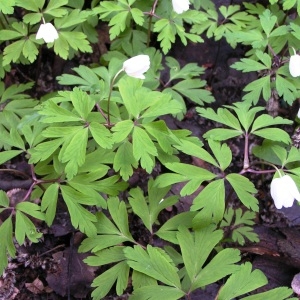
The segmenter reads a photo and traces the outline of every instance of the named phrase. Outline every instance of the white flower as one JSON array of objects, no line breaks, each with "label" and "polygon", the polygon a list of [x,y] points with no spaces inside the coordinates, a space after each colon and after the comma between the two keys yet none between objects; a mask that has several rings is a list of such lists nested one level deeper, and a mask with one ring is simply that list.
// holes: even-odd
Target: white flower
[{"label": "white flower", "polygon": [[294,77],[300,76],[300,55],[296,54],[296,52],[294,48],[293,47],[294,53],[295,54],[290,57],[289,65],[289,68],[290,74]]},{"label": "white flower", "polygon": [[36,35],[36,39],[40,39],[43,38],[46,43],[55,42],[53,41],[59,38],[58,33],[55,27],[50,23],[43,23],[45,24],[41,24]]},{"label": "white flower", "polygon": [[148,55],[139,55],[126,60],[123,64],[123,69],[127,74],[128,75],[135,78],[145,79],[145,76],[142,74],[145,73],[150,67],[150,59]]},{"label": "white flower", "polygon": [[178,14],[180,14],[188,10],[189,8],[190,3],[189,0],[172,0],[173,10]]},{"label": "white flower", "polygon": [[283,207],[291,207],[293,204],[295,199],[300,202],[300,194],[296,185],[293,179],[288,175],[284,175],[284,176],[277,178],[273,179],[271,183],[271,195],[274,201],[274,203],[277,209],[281,209]]},{"label": "white flower", "polygon": [[300,118],[300,107],[297,114],[297,117]]}]

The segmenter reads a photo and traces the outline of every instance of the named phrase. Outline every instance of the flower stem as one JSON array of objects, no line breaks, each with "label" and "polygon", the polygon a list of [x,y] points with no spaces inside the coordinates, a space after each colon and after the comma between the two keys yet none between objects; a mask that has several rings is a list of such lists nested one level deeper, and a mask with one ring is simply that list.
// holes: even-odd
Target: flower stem
[{"label": "flower stem", "polygon": [[155,0],[152,7],[150,12],[149,15],[148,29],[147,38],[147,47],[149,47],[151,36],[151,25],[153,16],[155,12],[155,10],[158,0]]},{"label": "flower stem", "polygon": [[245,134],[245,138],[244,153],[244,157],[243,170],[247,170],[249,167],[250,166],[249,161],[249,136],[247,132]]},{"label": "flower stem", "polygon": [[107,124],[110,128],[111,123],[110,122],[110,102],[113,88],[115,81],[118,76],[124,69],[123,68],[119,70],[113,78],[111,82],[108,98],[107,115]]}]

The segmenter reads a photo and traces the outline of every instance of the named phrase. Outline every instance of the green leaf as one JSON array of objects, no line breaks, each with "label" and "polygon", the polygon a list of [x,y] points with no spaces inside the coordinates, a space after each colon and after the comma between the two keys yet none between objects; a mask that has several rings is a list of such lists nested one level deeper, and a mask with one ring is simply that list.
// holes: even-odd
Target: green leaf
[{"label": "green leaf", "polygon": [[[6,1],[1,1],[0,4],[0,12],[2,12],[4,14],[13,14],[14,10],[15,0],[8,0]],[[2,271],[0,272],[1,274],[2,272]]]},{"label": "green leaf", "polygon": [[95,104],[95,103],[92,99],[87,93],[83,91],[78,88],[74,88],[73,90],[74,91],[70,93],[70,100],[71,100],[74,107],[79,116],[85,121],[92,110]]},{"label": "green leaf", "polygon": [[216,224],[222,220],[224,214],[225,208],[225,188],[223,179],[219,179],[210,183],[199,193],[197,197],[194,198],[191,208],[192,211],[201,210],[193,220],[193,227],[201,228],[213,223]]},{"label": "green leaf", "polygon": [[202,108],[196,108],[197,112],[203,117],[217,122],[227,126],[234,129],[242,134],[242,130],[238,118],[233,115],[228,109],[220,108],[218,109],[216,114],[211,108],[206,109]]},{"label": "green leaf", "polygon": [[197,212],[193,212],[189,211],[190,212],[185,212],[178,214],[167,221],[155,234],[161,238],[175,244],[178,244],[178,240],[176,235],[178,230],[179,226],[183,226],[187,228],[191,228],[192,226],[192,220],[195,216]]},{"label": "green leaf", "polygon": [[136,160],[140,160],[142,168],[144,168],[150,174],[154,166],[154,161],[153,156],[157,156],[158,155],[157,150],[154,144],[151,140],[149,136],[146,131],[141,128],[135,125],[132,136],[133,151],[133,155]]},{"label": "green leaf", "polygon": [[0,152],[0,164],[2,164],[6,162],[16,156],[22,153],[24,151],[20,150],[7,150],[9,151],[4,151]]},{"label": "green leaf", "polygon": [[107,202],[109,211],[113,220],[122,234],[130,239],[133,239],[129,230],[128,217],[128,216],[125,203],[121,201],[116,197],[112,197],[107,200]]},{"label": "green leaf", "polygon": [[92,256],[87,257],[84,261],[86,263],[91,266],[100,266],[116,262],[119,262],[125,260],[125,256],[122,250],[126,247],[124,246],[114,246],[116,247],[112,247],[99,251],[98,251]]},{"label": "green leaf", "polygon": [[219,292],[218,299],[223,300],[230,300],[242,295],[248,293],[261,287],[265,285],[269,282],[266,277],[261,270],[257,270],[251,271],[252,266],[249,262],[245,262],[247,263],[241,265],[239,270],[231,275]]},{"label": "green leaf", "polygon": [[[216,245],[219,243],[223,236],[222,230],[213,230],[216,228],[214,226],[210,226],[205,228],[201,230],[196,230],[193,236],[186,227],[180,226],[178,231],[177,236],[181,251],[186,271],[192,284],[195,279],[201,273],[204,264]],[[193,259],[197,256],[197,260]]]},{"label": "green leaf", "polygon": [[166,284],[167,285],[181,289],[180,279],[178,274],[178,270],[171,259],[165,251],[159,248],[153,247],[150,245],[148,245],[146,250],[139,246],[135,246],[131,248],[128,247],[124,249],[124,253],[127,259],[127,263],[131,268],[147,275]]},{"label": "green leaf", "polygon": [[2,274],[5,268],[7,267],[8,263],[8,254],[13,258],[15,257],[16,251],[13,240],[13,232],[12,217],[10,216],[1,224],[0,229],[1,242],[0,243],[0,273]]},{"label": "green leaf", "polygon": [[65,122],[82,121],[81,117],[60,106],[59,106],[51,100],[50,100],[45,103],[44,102],[42,108],[39,112],[40,115],[45,116],[42,120],[42,122],[47,123]]},{"label": "green leaf", "polygon": [[36,228],[32,221],[22,212],[19,210],[17,210],[16,213],[15,233],[15,237],[20,246],[24,243],[26,237],[31,241],[35,243],[37,243],[42,236],[42,233],[39,233]]},{"label": "green leaf", "polygon": [[155,138],[162,149],[165,153],[172,154],[174,150],[172,146],[173,139],[170,137],[173,137],[172,134],[167,126],[163,120],[158,120],[160,121],[152,122],[147,124],[143,124],[143,126],[149,134]]},{"label": "green leaf", "polygon": [[270,75],[268,75],[253,81],[247,85],[244,89],[245,92],[249,92],[243,98],[243,100],[251,102],[255,105],[256,104],[257,104],[261,94],[262,92],[263,99],[267,101],[270,99],[271,95]]},{"label": "green leaf", "polygon": [[128,180],[129,178],[133,173],[133,168],[137,168],[138,166],[138,161],[134,158],[133,153],[133,149],[132,144],[128,141],[126,141],[120,145],[117,150],[114,160],[113,169],[117,172],[119,171],[121,176],[124,180]]},{"label": "green leaf", "polygon": [[242,298],[242,300],[275,300],[273,299],[279,300],[283,300],[287,299],[287,298],[291,300],[296,300],[296,298],[288,298],[289,297],[293,294],[293,290],[286,287],[279,287],[268,291],[260,293],[245,297]]},{"label": "green leaf", "polygon": [[21,202],[16,205],[16,209],[37,219],[44,220],[45,220],[45,216],[44,215],[41,211],[41,210],[40,206],[34,203],[29,202],[25,201],[27,202]]},{"label": "green leaf", "polygon": [[134,127],[134,122],[133,124],[132,120],[126,120],[119,122],[114,126],[112,127],[113,135],[113,139],[115,143],[124,142],[128,136],[131,132]]},{"label": "green leaf", "polygon": [[93,137],[97,143],[99,145],[105,149],[111,149],[113,145],[112,135],[110,131],[103,125],[95,122],[91,122],[89,125],[89,128]]},{"label": "green leaf", "polygon": [[25,2],[21,0],[16,0],[16,5],[22,7],[27,10],[32,11],[38,12],[43,8],[45,1],[46,0],[29,0]]},{"label": "green leaf", "polygon": [[277,125],[290,125],[293,123],[292,121],[287,119],[283,119],[282,117],[275,117],[275,118],[269,115],[265,114],[258,116],[254,121],[252,126],[251,133],[255,132],[258,129],[265,127]]},{"label": "green leaf", "polygon": [[205,85],[205,81],[198,79],[186,79],[179,82],[172,87],[172,88],[180,93],[184,96],[196,103],[200,105],[204,105],[204,102],[209,103],[211,103],[215,101],[215,100],[210,91],[203,89]]},{"label": "green leaf", "polygon": [[171,20],[165,19],[161,19],[157,21],[156,21],[154,25],[153,31],[155,32],[159,32],[157,39],[159,42],[160,40],[160,45],[164,54],[165,54],[170,50],[171,46],[171,44],[175,42],[175,37],[177,30],[175,25]]},{"label": "green leaf", "polygon": [[8,208],[9,206],[10,201],[6,193],[2,190],[0,190],[0,206],[2,206]]},{"label": "green leaf", "polygon": [[254,211],[258,211],[258,201],[252,194],[257,192],[252,182],[251,182],[245,177],[239,174],[235,174],[234,173],[227,175],[226,178],[232,186],[238,197],[241,201],[246,207],[251,209]]},{"label": "green leaf", "polygon": [[148,185],[148,195],[149,193],[148,199],[145,198],[141,189],[139,188],[131,189],[129,193],[131,197],[128,198],[130,204],[134,213],[138,215],[142,220],[147,229],[152,233],[152,226],[157,219],[159,213],[164,209],[173,205],[177,202],[178,198],[177,196],[173,196],[165,198],[166,195],[170,188],[169,187],[158,189],[154,184],[153,180],[149,180]]},{"label": "green leaf", "polygon": [[25,42],[25,40],[19,40],[5,47],[3,54],[3,66],[9,65],[12,62],[17,62],[19,59],[22,53]]},{"label": "green leaf", "polygon": [[286,131],[283,130],[278,128],[267,128],[263,129],[257,130],[251,133],[253,134],[270,140],[282,142],[286,144],[290,144],[291,143],[291,139],[289,135]]},{"label": "green leaf", "polygon": [[92,287],[96,287],[92,293],[93,300],[94,299],[101,299],[107,295],[116,281],[116,291],[118,296],[121,296],[127,286],[128,282],[129,272],[129,268],[126,262],[120,262],[94,279],[93,284],[92,282]]},{"label": "green leaf", "polygon": [[232,138],[237,137],[243,134],[243,132],[235,130],[229,129],[216,128],[211,130],[210,130],[203,135],[204,138],[219,141],[223,141]]},{"label": "green leaf", "polygon": [[78,196],[78,192],[76,192],[73,188],[66,186],[62,186],[60,187],[62,194],[63,198],[68,208],[69,213],[71,218],[71,222],[73,226],[89,236],[93,236],[96,235],[96,228],[94,222],[96,222],[96,216],[87,210],[81,205],[79,203],[78,198],[81,196]]},{"label": "green leaf", "polygon": [[148,286],[144,286],[140,288],[134,290],[133,294],[131,295],[129,299],[132,300],[138,300],[142,299],[153,300],[161,299],[168,300],[173,300],[180,299],[186,294],[183,291],[173,287],[158,285],[150,285]]},{"label": "green leaf", "polygon": [[261,25],[263,29],[267,36],[268,38],[277,21],[277,17],[270,12],[271,11],[267,9],[267,10],[263,11],[265,12],[259,16]]},{"label": "green leaf", "polygon": [[159,187],[163,187],[171,185],[175,183],[189,181],[183,188],[180,193],[181,196],[189,195],[196,191],[202,183],[202,182],[214,179],[216,175],[205,169],[191,165],[180,163],[166,163],[166,167],[171,170],[178,174],[172,174],[168,173],[160,175],[156,180],[156,185]]},{"label": "green leaf", "polygon": [[216,141],[210,140],[208,140],[209,145],[214,155],[219,163],[220,169],[223,171],[229,166],[232,160],[232,153],[230,149],[227,144],[222,144]]},{"label": "green leaf", "polygon": [[56,213],[56,209],[58,197],[59,184],[58,183],[54,183],[49,186],[44,193],[42,198],[41,207],[41,211],[45,212],[46,210],[45,216],[45,220],[48,226],[51,226],[53,222]]},{"label": "green leaf", "polygon": [[88,137],[88,128],[81,128],[79,127],[77,131],[68,141],[69,142],[64,144],[59,154],[59,160],[63,163],[67,163],[65,169],[66,175],[69,180],[73,178],[78,172],[78,168],[84,164]]},{"label": "green leaf", "polygon": [[217,281],[224,277],[228,275],[236,272],[240,267],[234,264],[240,261],[240,250],[227,248],[219,252],[200,272],[194,280],[192,284],[192,290],[202,287]]}]

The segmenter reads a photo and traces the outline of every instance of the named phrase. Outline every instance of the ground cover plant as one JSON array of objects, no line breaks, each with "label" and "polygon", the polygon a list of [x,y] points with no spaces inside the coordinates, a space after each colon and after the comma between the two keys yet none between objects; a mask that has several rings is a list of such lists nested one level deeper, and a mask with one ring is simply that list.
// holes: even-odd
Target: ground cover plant
[{"label": "ground cover plant", "polygon": [[[241,1],[179,0],[114,0],[108,1],[38,0],[32,1],[11,0],[0,2],[0,165],[0,238],[0,299],[64,299],[193,299],[278,299],[297,299],[297,276],[284,284],[268,285],[268,276],[254,265],[254,256],[268,254],[293,264],[292,275],[296,275],[300,265],[293,250],[299,246],[286,228],[297,228],[284,223],[283,230],[290,248],[278,242],[276,251],[262,246],[256,227],[266,221],[266,212],[288,209],[295,211],[300,199],[299,128],[298,99],[300,95],[300,5],[297,0]],[[217,63],[181,60],[178,50],[202,45],[210,51],[209,42],[218,47],[216,57],[222,57],[223,48],[230,53],[240,53],[230,64],[224,79],[248,75],[247,80],[241,85],[233,81],[227,90],[241,91],[233,102],[228,96],[217,92],[222,80],[217,81]],[[196,130],[190,130],[183,124],[191,118],[197,121]]]}]

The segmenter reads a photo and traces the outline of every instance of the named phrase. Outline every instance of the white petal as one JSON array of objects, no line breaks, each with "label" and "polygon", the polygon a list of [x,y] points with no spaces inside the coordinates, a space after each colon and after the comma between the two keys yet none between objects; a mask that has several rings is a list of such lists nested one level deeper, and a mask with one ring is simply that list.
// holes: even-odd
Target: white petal
[{"label": "white petal", "polygon": [[283,177],[273,179],[271,183],[271,195],[274,201],[274,203],[277,209],[281,209],[283,207],[289,207],[293,206],[294,200],[295,199],[299,201],[300,201],[300,194],[296,185],[293,179],[288,175],[281,176]]},{"label": "white petal", "polygon": [[297,114],[297,117],[300,118],[300,107]]},{"label": "white petal", "polygon": [[46,43],[54,42],[59,36],[58,37],[58,33],[54,26],[50,23],[44,23],[46,24],[41,24],[38,31],[36,35],[36,39],[38,39],[43,38]]},{"label": "white petal", "polygon": [[290,73],[293,77],[297,77],[300,76],[300,56],[296,54],[297,55],[292,55],[290,58],[289,65],[289,69]]},{"label": "white petal", "polygon": [[300,201],[300,194],[296,185],[294,181],[289,175],[286,175],[282,177],[282,180],[285,186],[287,191],[288,191],[288,194],[292,196],[292,197],[298,201]]},{"label": "white petal", "polygon": [[173,10],[178,14],[184,13],[183,12],[188,10],[189,8],[190,3],[189,0],[172,0],[172,2]]},{"label": "white petal", "polygon": [[123,68],[124,70],[129,76],[142,79],[145,79],[145,76],[142,74],[145,73],[150,67],[150,59],[148,55],[139,55],[126,60],[123,64]]},{"label": "white petal", "polygon": [[274,201],[274,203],[277,209],[281,209],[284,205],[285,194],[283,186],[281,184],[281,178],[276,178],[272,180],[270,188],[271,195]]}]

